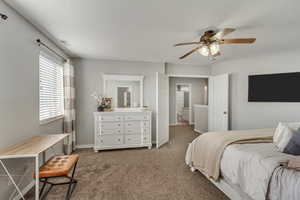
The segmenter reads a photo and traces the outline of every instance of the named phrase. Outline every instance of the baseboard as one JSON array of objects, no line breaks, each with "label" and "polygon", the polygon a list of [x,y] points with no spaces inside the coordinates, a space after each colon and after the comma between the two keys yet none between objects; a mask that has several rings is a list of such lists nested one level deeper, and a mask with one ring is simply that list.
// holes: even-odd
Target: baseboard
[{"label": "baseboard", "polygon": [[[27,192],[29,192],[35,185],[35,181],[32,181],[32,182],[28,184],[25,188],[21,190],[22,194],[25,196]],[[12,199],[14,200],[20,200],[22,198],[20,194],[17,195],[17,196]]]},{"label": "baseboard", "polygon": [[92,148],[95,146],[92,144],[85,144],[83,145],[76,145],[76,149],[81,149]]},{"label": "baseboard", "polygon": [[169,124],[169,126],[176,126],[178,124]]}]

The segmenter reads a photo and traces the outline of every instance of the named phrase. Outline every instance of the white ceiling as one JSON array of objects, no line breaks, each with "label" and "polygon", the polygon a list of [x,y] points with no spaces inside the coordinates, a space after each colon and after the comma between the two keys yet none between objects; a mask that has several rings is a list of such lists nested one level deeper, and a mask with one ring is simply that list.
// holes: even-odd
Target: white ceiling
[{"label": "white ceiling", "polygon": [[209,64],[210,60],[196,53],[181,61],[177,58],[193,47],[173,47],[174,43],[197,40],[199,34],[209,27],[223,28],[228,27],[237,28],[236,32],[232,33],[227,37],[257,37],[257,43],[250,45],[227,45],[221,47],[222,56],[217,60],[232,59],[249,55],[266,53],[294,48],[298,48],[300,31],[300,0],[294,0],[228,0],[224,1],[216,0],[25,0],[6,0],[10,5],[49,36],[57,41],[64,40],[66,44],[57,42],[59,46],[66,48],[71,55],[75,57],[106,59],[128,60],[181,63],[199,65]]}]

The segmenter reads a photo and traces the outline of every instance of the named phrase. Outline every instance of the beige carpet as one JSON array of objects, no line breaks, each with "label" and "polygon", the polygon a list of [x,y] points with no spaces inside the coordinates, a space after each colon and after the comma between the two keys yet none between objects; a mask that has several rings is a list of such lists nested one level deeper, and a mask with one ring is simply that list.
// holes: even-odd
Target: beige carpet
[{"label": "beige carpet", "polygon": [[[76,177],[79,182],[72,196],[73,200],[222,200],[229,199],[214,186],[203,176],[198,172],[192,173],[184,162],[185,151],[188,143],[192,141],[198,135],[188,126],[170,127],[170,143],[159,149],[154,148],[150,150],[146,148],[140,149],[105,151],[99,153],[95,153],[91,150],[81,150],[76,153],[80,153],[80,160],[77,170]],[[49,194],[47,199],[56,200],[64,199],[67,190],[66,186],[56,186]],[[33,191],[28,195],[29,199],[33,199]]]}]

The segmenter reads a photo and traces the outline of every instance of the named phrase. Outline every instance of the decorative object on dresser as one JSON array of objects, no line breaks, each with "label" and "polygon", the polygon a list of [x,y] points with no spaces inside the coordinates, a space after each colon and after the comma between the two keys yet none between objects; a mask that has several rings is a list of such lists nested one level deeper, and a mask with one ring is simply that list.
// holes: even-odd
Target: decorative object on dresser
[{"label": "decorative object on dresser", "polygon": [[94,112],[95,134],[95,140],[94,149],[95,151],[109,149],[133,148],[142,147],[148,147],[150,150],[152,146],[151,131],[151,111],[139,109],[138,110],[128,109],[128,111],[99,112]]},{"label": "decorative object on dresser", "polygon": [[112,102],[112,98],[102,97],[102,95],[98,94],[95,92],[91,95],[97,102],[97,111],[100,112],[106,111],[110,111],[112,110],[112,106],[111,104]]}]

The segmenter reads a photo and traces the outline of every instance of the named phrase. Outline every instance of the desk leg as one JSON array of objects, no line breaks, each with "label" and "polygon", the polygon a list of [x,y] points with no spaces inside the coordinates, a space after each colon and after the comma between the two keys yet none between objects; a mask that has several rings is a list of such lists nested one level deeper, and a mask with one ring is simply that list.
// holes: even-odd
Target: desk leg
[{"label": "desk leg", "polygon": [[11,181],[18,192],[20,196],[23,200],[25,200],[25,199],[21,191],[15,182],[12,176],[9,172],[8,170],[2,161],[1,159],[0,162],[5,171],[5,172]]},{"label": "desk leg", "polygon": [[35,200],[39,200],[39,156],[36,156],[35,159]]},{"label": "desk leg", "polygon": [[43,164],[42,162],[43,165],[46,161],[46,152],[44,152],[46,151],[42,152],[42,160]]}]

